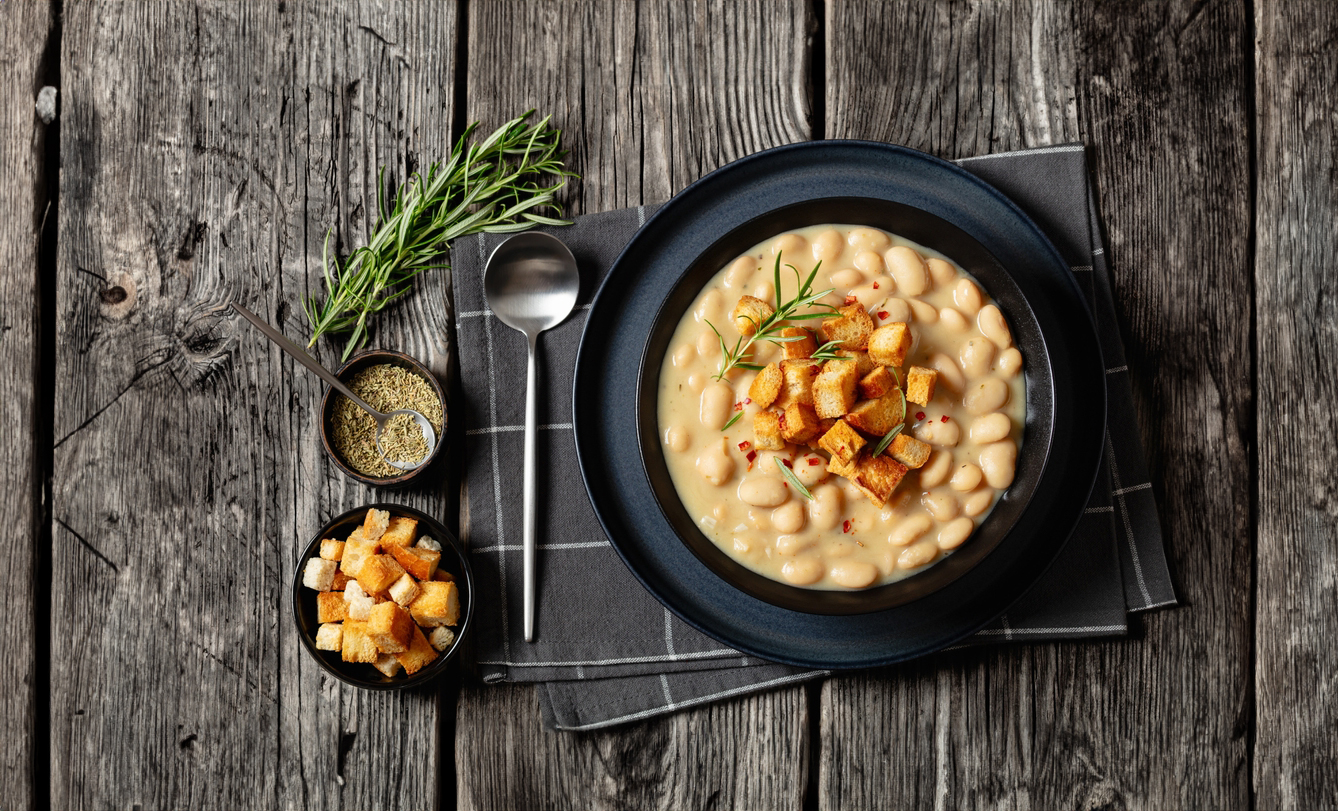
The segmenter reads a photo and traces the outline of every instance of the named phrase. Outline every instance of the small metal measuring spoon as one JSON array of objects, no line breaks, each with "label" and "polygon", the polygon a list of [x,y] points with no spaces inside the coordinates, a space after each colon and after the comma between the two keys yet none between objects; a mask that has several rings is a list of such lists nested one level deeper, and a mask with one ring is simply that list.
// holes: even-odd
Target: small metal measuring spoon
[{"label": "small metal measuring spoon", "polygon": [[[239,304],[233,303],[233,308],[262,332],[269,339],[336,390],[371,415],[377,423],[376,441],[378,450],[386,463],[400,470],[415,470],[430,458],[436,443],[435,431],[429,421],[423,414],[411,409],[400,409],[386,413],[376,410],[355,394],[339,379],[276,329]],[[396,415],[409,415],[418,426],[428,446],[421,460],[415,463],[403,463],[392,459],[386,455],[382,442],[388,421]]]},{"label": "small metal measuring spoon", "polygon": [[572,253],[562,241],[546,233],[528,232],[508,238],[492,252],[484,271],[484,291],[488,308],[506,325],[525,334],[528,344],[527,389],[524,441],[523,503],[524,517],[523,552],[524,589],[523,594],[525,641],[534,642],[536,525],[535,504],[535,442],[537,397],[537,340],[539,333],[561,323],[574,308],[580,285],[579,273]]}]

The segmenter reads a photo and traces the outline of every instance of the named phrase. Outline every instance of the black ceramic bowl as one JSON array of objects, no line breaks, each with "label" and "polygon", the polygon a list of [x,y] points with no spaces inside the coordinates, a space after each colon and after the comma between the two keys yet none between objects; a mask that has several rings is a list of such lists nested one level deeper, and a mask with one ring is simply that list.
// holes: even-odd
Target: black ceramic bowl
[{"label": "black ceramic bowl", "polygon": [[[293,611],[299,635],[306,650],[332,676],[352,686],[376,690],[402,689],[424,684],[440,676],[461,646],[472,621],[474,599],[472,572],[467,559],[454,535],[440,522],[418,510],[397,504],[377,503],[350,510],[331,520],[316,533],[298,560],[293,581]],[[320,540],[328,538],[343,540],[364,521],[367,511],[374,508],[417,519],[419,523],[419,535],[429,535],[442,545],[441,568],[453,575],[460,593],[461,619],[453,629],[456,639],[451,647],[440,652],[434,661],[411,676],[386,677],[369,664],[344,662],[340,652],[318,650],[315,646],[315,636],[320,624],[317,620],[316,591],[302,585],[303,571],[308,559],[319,556]]]},{"label": "black ceramic bowl", "polygon": [[436,377],[426,366],[406,354],[389,350],[371,350],[356,355],[336,371],[336,376],[346,384],[360,371],[370,366],[388,364],[405,368],[427,381],[443,404],[443,421],[442,430],[428,459],[418,468],[388,477],[373,477],[362,474],[350,467],[334,448],[332,418],[335,401],[340,395],[331,388],[326,388],[321,407],[321,436],[323,448],[339,470],[349,477],[365,484],[391,488],[403,487],[417,480],[431,467],[443,448],[449,415],[446,409],[446,400],[442,387]]}]

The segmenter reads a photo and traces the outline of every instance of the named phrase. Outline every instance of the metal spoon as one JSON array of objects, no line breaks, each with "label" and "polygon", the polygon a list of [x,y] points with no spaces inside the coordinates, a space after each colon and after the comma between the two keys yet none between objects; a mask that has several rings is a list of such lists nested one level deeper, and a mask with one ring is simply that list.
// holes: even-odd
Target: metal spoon
[{"label": "metal spoon", "polygon": [[580,284],[577,266],[571,251],[557,238],[541,232],[528,232],[511,237],[499,245],[490,256],[484,272],[484,291],[488,308],[506,325],[525,334],[528,344],[527,389],[524,441],[523,503],[524,517],[523,552],[524,579],[524,634],[526,641],[534,642],[536,525],[535,506],[535,442],[537,397],[537,371],[536,348],[539,333],[561,323],[574,308]]},{"label": "metal spoon", "polygon": [[[239,304],[233,303],[233,308],[261,331],[264,335],[299,362],[335,389],[371,415],[377,423],[376,444],[381,456],[388,464],[401,470],[415,470],[430,458],[436,442],[435,431],[430,422],[423,414],[411,409],[400,409],[385,413],[376,410],[355,394],[337,377],[276,329]],[[427,444],[427,450],[421,460],[415,463],[402,463],[387,456],[382,443],[388,421],[394,417],[402,414],[410,416],[418,426]]]}]

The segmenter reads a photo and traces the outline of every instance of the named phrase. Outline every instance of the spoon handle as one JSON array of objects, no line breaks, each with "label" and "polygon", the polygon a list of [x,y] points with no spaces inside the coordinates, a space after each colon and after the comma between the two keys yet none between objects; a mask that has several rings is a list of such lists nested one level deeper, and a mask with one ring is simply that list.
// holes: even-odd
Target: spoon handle
[{"label": "spoon handle", "polygon": [[249,321],[274,343],[340,393],[347,397],[360,407],[377,417],[383,417],[382,413],[372,408],[349,389],[346,385],[314,359],[280,332],[241,305],[234,302],[232,306],[240,314]]},{"label": "spoon handle", "polygon": [[529,346],[527,368],[527,389],[524,437],[523,478],[523,507],[524,523],[523,546],[523,597],[524,637],[527,642],[535,641],[534,625],[535,617],[536,569],[535,448],[537,425],[537,334],[527,336]]}]

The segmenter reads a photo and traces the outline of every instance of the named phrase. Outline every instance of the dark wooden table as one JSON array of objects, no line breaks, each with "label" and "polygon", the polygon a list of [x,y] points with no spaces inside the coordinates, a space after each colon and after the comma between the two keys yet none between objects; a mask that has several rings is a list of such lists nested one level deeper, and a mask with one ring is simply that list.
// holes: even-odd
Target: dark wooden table
[{"label": "dark wooden table", "polygon": [[[110,808],[1317,808],[1338,806],[1338,555],[1338,372],[1338,226],[1338,3],[1223,0],[1121,2],[797,0],[735,2],[141,3],[0,1],[0,482],[0,595],[6,621],[0,628],[0,808]],[[299,301],[318,287],[321,240],[332,226],[344,251],[362,242],[373,222],[378,167],[400,176],[447,154],[452,135],[477,118],[488,128],[530,106],[552,113],[584,178],[566,198],[576,214],[664,199],[712,168],[767,146],[815,138],[878,138],[951,158],[1075,140],[1091,147],[1142,430],[1183,608],[1146,616],[1128,640],[988,647],[749,697],[592,735],[544,732],[531,687],[479,687],[459,675],[437,692],[385,696],[332,684],[297,645],[286,598],[298,548],[324,519],[376,495],[336,474],[316,443],[319,386],[226,310],[238,298],[294,335],[307,334]],[[448,275],[437,272],[379,325],[375,343],[408,351],[449,375]],[[448,515],[456,486],[448,480],[403,495],[409,504]],[[44,85],[59,88],[59,118],[42,122],[33,102]]]}]

